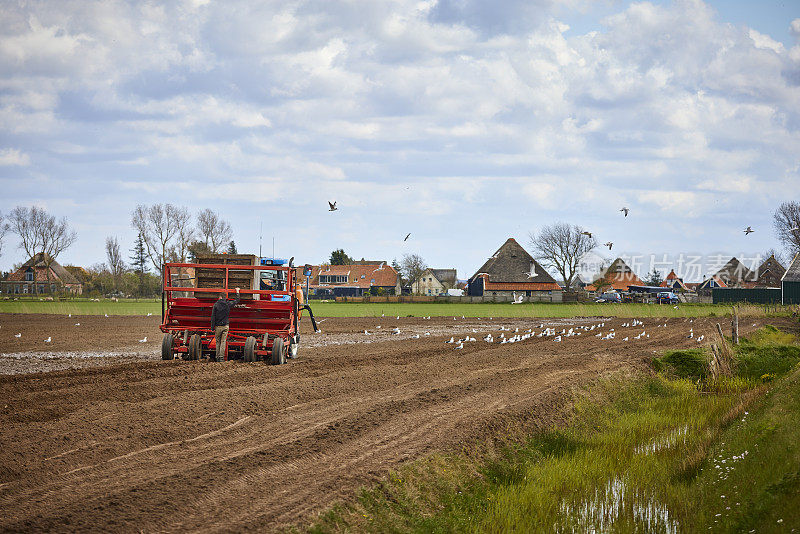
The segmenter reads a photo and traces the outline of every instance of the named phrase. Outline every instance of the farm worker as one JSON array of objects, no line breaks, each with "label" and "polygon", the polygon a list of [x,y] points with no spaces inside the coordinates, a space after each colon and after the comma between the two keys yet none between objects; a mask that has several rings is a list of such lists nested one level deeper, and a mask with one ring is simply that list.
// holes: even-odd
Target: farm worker
[{"label": "farm worker", "polygon": [[[302,308],[305,304],[304,300],[304,296],[303,292],[302,287],[298,285],[295,290],[296,297],[298,304],[298,308]],[[298,313],[298,320],[302,315],[302,310],[300,309]]]},{"label": "farm worker", "polygon": [[211,326],[215,333],[216,353],[216,361],[223,361],[225,356],[226,342],[229,329],[229,317],[231,308],[240,302],[240,288],[236,287],[237,298],[234,300],[226,300],[224,294],[220,294],[218,300],[214,305],[212,309]]}]

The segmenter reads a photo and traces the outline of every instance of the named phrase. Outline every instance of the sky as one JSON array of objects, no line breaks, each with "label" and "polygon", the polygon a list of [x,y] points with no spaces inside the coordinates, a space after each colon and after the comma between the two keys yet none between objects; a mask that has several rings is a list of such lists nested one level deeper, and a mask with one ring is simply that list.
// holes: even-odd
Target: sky
[{"label": "sky", "polygon": [[[410,253],[420,254],[431,268],[457,268],[459,278],[469,278],[510,236],[528,249],[530,233],[556,221],[580,225],[614,248],[599,247],[585,270],[621,255],[642,276],[654,266],[666,274],[673,267],[689,281],[700,280],[734,255],[751,264],[765,250],[779,246],[772,229],[772,214],[782,201],[800,200],[800,1],[674,1],[640,2],[568,0],[376,0],[105,2],[59,0],[0,2],[0,213],[35,204],[69,221],[79,240],[58,258],[60,263],[86,266],[105,261],[104,239],[115,235],[125,250],[133,247],[131,213],[137,204],[174,203],[195,213],[209,207],[231,223],[239,252],[273,254],[303,263],[320,263],[341,247],[352,257],[392,261]],[[7,235],[0,258],[0,270],[26,260],[13,235]],[[337,201],[338,211],[329,212],[327,201]]]}]

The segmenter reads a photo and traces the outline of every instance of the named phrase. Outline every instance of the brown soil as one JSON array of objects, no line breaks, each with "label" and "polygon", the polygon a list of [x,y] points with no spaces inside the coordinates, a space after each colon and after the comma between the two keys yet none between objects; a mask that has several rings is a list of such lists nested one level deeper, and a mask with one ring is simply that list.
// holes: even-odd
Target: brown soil
[{"label": "brown soil", "polygon": [[[456,447],[496,435],[499,428],[523,425],[529,429],[543,428],[561,420],[573,390],[609,373],[642,370],[654,351],[699,345],[686,337],[690,327],[709,338],[715,321],[675,319],[666,320],[645,319],[644,326],[623,328],[621,319],[560,321],[559,329],[605,322],[602,332],[617,329],[617,339],[603,341],[588,332],[556,342],[551,337],[533,338],[512,344],[489,344],[481,339],[490,331],[498,338],[501,326],[539,333],[541,320],[363,319],[327,319],[320,325],[324,333],[303,335],[300,358],[280,367],[262,363],[156,362],[160,340],[156,318],[1,316],[0,351],[25,364],[27,371],[41,370],[51,351],[73,354],[67,360],[104,361],[102,366],[45,373],[0,375],[0,530],[109,531],[273,530],[282,525],[306,522],[337,499],[352,498],[355,489],[403,462],[429,452]],[[478,339],[457,350],[444,340],[468,335]],[[135,361],[124,363],[106,353],[112,349]],[[80,359],[76,350],[107,355]],[[652,337],[632,340],[644,328]],[[742,333],[753,328],[749,320]],[[51,335],[51,344],[40,343]]]}]

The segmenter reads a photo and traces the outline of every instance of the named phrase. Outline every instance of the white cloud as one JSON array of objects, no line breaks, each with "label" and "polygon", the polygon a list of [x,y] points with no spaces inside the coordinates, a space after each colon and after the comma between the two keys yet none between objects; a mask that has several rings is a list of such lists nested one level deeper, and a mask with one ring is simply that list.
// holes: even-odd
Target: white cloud
[{"label": "white cloud", "polygon": [[29,155],[24,153],[17,149],[7,148],[5,149],[0,149],[0,166],[26,166],[30,165],[30,159]]}]

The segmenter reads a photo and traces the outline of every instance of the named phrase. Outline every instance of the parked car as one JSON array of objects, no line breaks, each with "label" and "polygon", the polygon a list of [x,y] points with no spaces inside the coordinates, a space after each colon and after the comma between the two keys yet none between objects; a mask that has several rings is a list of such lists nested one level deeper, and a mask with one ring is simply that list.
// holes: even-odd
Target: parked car
[{"label": "parked car", "polygon": [[602,303],[621,303],[623,299],[619,293],[613,292],[604,293],[598,298],[597,298],[595,302]]},{"label": "parked car", "polygon": [[679,301],[678,297],[672,292],[658,292],[656,299],[659,304],[663,303],[672,304],[677,304]]}]

